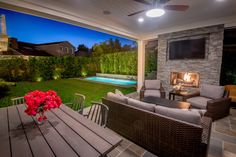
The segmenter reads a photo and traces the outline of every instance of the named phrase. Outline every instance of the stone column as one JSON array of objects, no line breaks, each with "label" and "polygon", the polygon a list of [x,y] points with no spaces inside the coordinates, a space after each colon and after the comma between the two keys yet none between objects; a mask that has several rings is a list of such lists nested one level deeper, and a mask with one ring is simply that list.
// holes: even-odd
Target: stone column
[{"label": "stone column", "polygon": [[139,40],[137,41],[138,45],[138,65],[137,80],[138,81],[137,86],[137,91],[139,92],[143,84],[145,77],[145,43],[146,45],[145,41],[141,40]]}]

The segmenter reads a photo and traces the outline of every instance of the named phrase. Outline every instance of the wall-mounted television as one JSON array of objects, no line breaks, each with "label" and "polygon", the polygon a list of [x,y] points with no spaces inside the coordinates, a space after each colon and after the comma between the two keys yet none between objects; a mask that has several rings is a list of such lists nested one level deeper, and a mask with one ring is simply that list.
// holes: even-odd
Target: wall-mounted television
[{"label": "wall-mounted television", "polygon": [[173,40],[168,42],[168,48],[169,60],[182,59],[204,59],[205,57],[205,51],[206,41],[206,37],[201,37],[203,38],[189,39],[177,40]]}]

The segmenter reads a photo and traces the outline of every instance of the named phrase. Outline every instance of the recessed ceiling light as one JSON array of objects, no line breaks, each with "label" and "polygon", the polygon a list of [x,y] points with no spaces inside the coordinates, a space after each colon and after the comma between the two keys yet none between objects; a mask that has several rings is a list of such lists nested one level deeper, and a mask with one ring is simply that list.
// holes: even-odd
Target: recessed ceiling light
[{"label": "recessed ceiling light", "polygon": [[104,10],[103,13],[105,15],[110,15],[112,13],[108,10]]},{"label": "recessed ceiling light", "polygon": [[165,11],[162,9],[161,9],[155,8],[157,9],[152,9],[146,12],[146,16],[151,17],[159,17],[165,14]]},{"label": "recessed ceiling light", "polygon": [[144,20],[143,18],[139,18],[138,21],[139,22],[141,23],[145,21]]},{"label": "recessed ceiling light", "polygon": [[218,2],[222,2],[226,0],[224,0],[215,0]]}]

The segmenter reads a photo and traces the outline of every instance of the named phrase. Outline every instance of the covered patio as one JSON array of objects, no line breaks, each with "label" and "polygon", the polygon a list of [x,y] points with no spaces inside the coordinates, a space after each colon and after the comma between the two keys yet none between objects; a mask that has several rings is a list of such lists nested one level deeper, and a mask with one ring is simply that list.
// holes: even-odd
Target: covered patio
[{"label": "covered patio", "polygon": [[[134,12],[150,9],[150,5],[145,4],[145,2],[152,3],[152,1],[132,0],[60,0],[56,1],[44,0],[0,0],[0,8],[7,9],[50,19],[107,33],[123,37],[137,41],[138,51],[137,92],[126,96],[139,100],[140,90],[144,84],[145,78],[145,61],[146,45],[149,41],[158,40],[157,73],[156,78],[162,82],[166,92],[170,94],[174,84],[171,83],[172,74],[184,72],[183,75],[194,72],[199,82],[193,85],[197,87],[202,84],[207,84],[220,85],[220,79],[221,67],[223,52],[224,30],[236,27],[236,0],[230,0],[160,0],[161,6],[168,5],[185,5],[189,8],[181,11],[171,10],[166,10],[165,15],[157,18],[152,18],[146,17],[144,12],[129,16]],[[208,157],[231,157],[236,156],[236,109],[230,108],[230,115],[221,119],[214,121],[212,124]],[[207,46],[203,48],[207,51],[205,58],[201,60],[172,60],[168,58],[169,54],[169,46],[170,42],[188,39],[203,36],[206,40]],[[156,156],[147,150],[107,128],[106,128],[111,135],[116,134],[119,142],[119,137],[123,139],[121,143],[117,146],[118,142],[108,148],[111,153],[103,152],[101,156],[106,155],[110,157],[126,157],[130,156],[139,157],[151,157]],[[106,138],[104,134],[101,135]],[[110,147],[114,148],[113,151]]]}]

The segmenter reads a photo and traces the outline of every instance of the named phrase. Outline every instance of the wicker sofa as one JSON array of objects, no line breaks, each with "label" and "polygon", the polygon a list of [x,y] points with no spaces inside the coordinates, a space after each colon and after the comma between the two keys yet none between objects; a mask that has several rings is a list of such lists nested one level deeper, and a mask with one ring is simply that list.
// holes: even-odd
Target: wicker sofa
[{"label": "wicker sofa", "polygon": [[[211,125],[211,119],[207,117],[202,117],[199,125],[193,124],[173,118],[156,113],[149,108],[146,108],[146,106],[136,107],[133,105],[127,104],[127,100],[132,99],[130,98],[120,100],[118,97],[114,99],[110,97],[102,98],[102,102],[109,107],[109,112],[107,126],[109,128],[144,148],[156,155],[162,157],[206,157],[208,149],[210,135]],[[134,102],[138,100],[133,100],[130,102]]]}]

